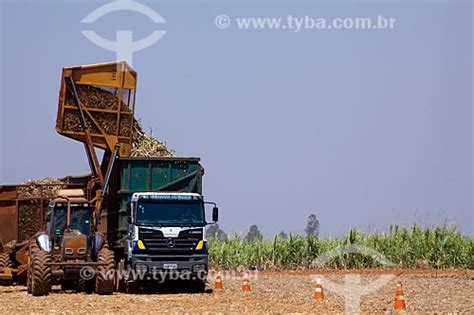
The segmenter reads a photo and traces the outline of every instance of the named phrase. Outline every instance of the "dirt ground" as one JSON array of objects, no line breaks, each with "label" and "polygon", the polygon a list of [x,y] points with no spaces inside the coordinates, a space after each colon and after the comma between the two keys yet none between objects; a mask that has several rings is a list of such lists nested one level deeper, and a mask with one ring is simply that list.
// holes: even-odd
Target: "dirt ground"
[{"label": "dirt ground", "polygon": [[[115,293],[111,296],[88,295],[84,293],[62,292],[56,286],[50,295],[43,297],[34,297],[27,294],[25,286],[0,287],[0,314],[16,313],[23,314],[71,314],[80,313],[101,314],[132,313],[137,314],[166,312],[171,313],[274,313],[343,313],[345,309],[345,301],[348,296],[354,298],[359,292],[362,296],[359,310],[363,313],[383,313],[392,312],[397,281],[400,280],[403,286],[408,313],[455,313],[474,314],[474,271],[461,270],[439,271],[430,270],[366,271],[350,271],[342,272],[313,270],[296,272],[264,272],[252,275],[251,280],[252,292],[248,293],[241,292],[241,275],[234,277],[223,275],[224,290],[214,290],[214,278],[209,280],[207,293],[169,293],[143,292],[139,294],[131,294]],[[314,280],[318,275],[322,279],[325,301],[314,301]],[[337,288],[339,295],[330,290],[338,285],[346,289]],[[353,302],[347,307],[355,307]],[[358,302],[355,309],[348,309],[356,312]]]}]

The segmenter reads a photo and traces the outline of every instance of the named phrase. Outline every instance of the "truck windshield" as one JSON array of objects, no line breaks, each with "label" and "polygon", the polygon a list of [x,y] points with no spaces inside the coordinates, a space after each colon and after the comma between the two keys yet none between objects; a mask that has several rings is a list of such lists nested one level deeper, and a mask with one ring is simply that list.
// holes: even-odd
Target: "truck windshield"
[{"label": "truck windshield", "polygon": [[204,208],[202,202],[198,201],[187,201],[165,200],[139,199],[137,206],[137,211],[136,216],[138,224],[169,225],[204,225]]}]

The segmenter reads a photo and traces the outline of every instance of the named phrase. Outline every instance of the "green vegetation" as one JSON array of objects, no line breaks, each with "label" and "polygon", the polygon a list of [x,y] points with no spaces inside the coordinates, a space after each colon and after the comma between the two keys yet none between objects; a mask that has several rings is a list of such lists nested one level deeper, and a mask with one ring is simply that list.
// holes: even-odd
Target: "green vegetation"
[{"label": "green vegetation", "polygon": [[[388,232],[373,234],[364,234],[355,229],[351,229],[346,237],[328,238],[319,240],[313,236],[289,235],[286,240],[277,235],[273,240],[259,239],[248,241],[237,235],[223,239],[209,239],[211,267],[222,269],[248,269],[255,268],[259,270],[286,269],[304,269],[313,266],[342,269],[361,268],[388,267],[381,259],[391,262],[391,267],[424,268],[422,267],[441,268],[472,268],[474,261],[474,236],[464,237],[455,228],[444,226],[423,229],[416,225],[411,228],[406,228],[392,225]],[[348,252],[346,248],[355,248],[370,251],[370,255]]]}]

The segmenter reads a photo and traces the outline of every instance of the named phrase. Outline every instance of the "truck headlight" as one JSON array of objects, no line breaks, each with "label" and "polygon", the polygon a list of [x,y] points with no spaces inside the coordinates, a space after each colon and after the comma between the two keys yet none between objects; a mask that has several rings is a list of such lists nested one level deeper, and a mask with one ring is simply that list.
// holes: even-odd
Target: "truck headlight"
[{"label": "truck headlight", "polygon": [[133,241],[134,246],[134,250],[142,250],[146,249],[146,248],[142,240],[137,240],[139,241]]},{"label": "truck headlight", "polygon": [[202,240],[200,240],[196,246],[195,250],[200,251],[206,251],[207,249],[207,242]]}]

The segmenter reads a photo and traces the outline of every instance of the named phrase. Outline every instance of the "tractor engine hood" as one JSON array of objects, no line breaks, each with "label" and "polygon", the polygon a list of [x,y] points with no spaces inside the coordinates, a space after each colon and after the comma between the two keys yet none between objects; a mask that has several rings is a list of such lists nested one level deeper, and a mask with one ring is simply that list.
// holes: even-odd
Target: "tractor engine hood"
[{"label": "tractor engine hood", "polygon": [[62,246],[62,255],[65,260],[80,259],[82,260],[86,258],[87,254],[87,236],[82,233],[77,229],[66,229],[64,232]]}]

